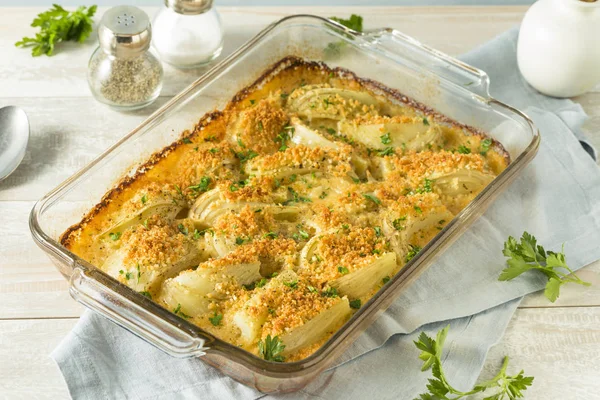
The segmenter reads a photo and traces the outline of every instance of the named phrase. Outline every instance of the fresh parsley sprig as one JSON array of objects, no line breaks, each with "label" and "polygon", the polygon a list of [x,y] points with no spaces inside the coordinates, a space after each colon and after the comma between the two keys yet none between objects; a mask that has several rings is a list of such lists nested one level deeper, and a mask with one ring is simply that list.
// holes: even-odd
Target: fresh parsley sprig
[{"label": "fresh parsley sprig", "polygon": [[258,345],[259,355],[264,359],[270,361],[283,362],[284,358],[281,354],[285,348],[285,346],[278,336],[272,337],[268,334],[264,341],[259,339]]},{"label": "fresh parsley sprig", "polygon": [[70,12],[55,3],[51,9],[39,14],[33,21],[31,26],[41,28],[34,38],[24,37],[14,45],[18,47],[32,47],[32,56],[36,57],[42,55],[51,56],[54,52],[56,44],[63,41],[75,41],[81,43],[87,39],[92,31],[93,21],[93,17],[98,6],[94,5],[89,7],[81,6],[74,12]]},{"label": "fresh parsley sprig", "polygon": [[424,363],[421,369],[423,371],[432,370],[433,379],[430,378],[427,386],[428,392],[420,395],[416,400],[455,400],[491,389],[497,389],[497,392],[484,398],[484,400],[503,400],[505,397],[511,400],[523,397],[523,391],[533,384],[533,377],[525,377],[522,370],[517,375],[509,376],[506,373],[509,358],[505,356],[500,372],[492,379],[476,385],[470,391],[464,392],[458,390],[449,383],[444,373],[441,360],[443,350],[443,346],[449,329],[448,325],[437,333],[435,340],[423,332],[419,335],[419,340],[414,342],[415,346],[421,351],[419,357]]},{"label": "fresh parsley sprig", "polygon": [[547,276],[548,280],[544,293],[549,300],[553,302],[559,297],[560,287],[564,284],[570,282],[579,284],[590,287],[590,283],[582,280],[567,266],[564,251],[564,244],[560,253],[545,250],[543,246],[537,244],[536,238],[527,232],[524,232],[519,243],[514,237],[510,236],[504,244],[503,254],[508,258],[507,262],[508,266],[503,270],[498,279],[501,281],[506,281],[511,280],[525,272],[531,270],[538,270]]}]

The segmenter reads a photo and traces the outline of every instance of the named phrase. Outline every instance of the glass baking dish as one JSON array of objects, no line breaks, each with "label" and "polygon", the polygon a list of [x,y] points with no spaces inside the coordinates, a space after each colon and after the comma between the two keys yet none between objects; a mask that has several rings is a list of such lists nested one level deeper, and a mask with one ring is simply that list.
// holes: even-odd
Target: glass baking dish
[{"label": "glass baking dish", "polygon": [[[392,28],[360,33],[323,18],[309,15],[294,15],[275,22],[209,71],[92,162],[37,202],[30,215],[30,227],[35,241],[48,255],[69,282],[72,297],[172,356],[200,358],[238,381],[267,393],[299,390],[336,360],[361,333],[483,212],[498,195],[535,156],[540,142],[539,134],[529,118],[519,111],[490,97],[488,91],[489,79],[485,73],[424,45]],[[61,233],[81,219],[119,180],[131,175],[150,155],[177,140],[185,129],[192,129],[202,115],[225,105],[239,90],[255,81],[270,65],[289,55],[326,63],[332,67],[341,67],[354,72],[360,77],[377,81],[459,122],[481,130],[504,145],[512,160],[511,164],[462,211],[389,282],[313,355],[299,362],[281,363],[267,361],[218,339],[125,286],[61,246],[58,240]]]}]

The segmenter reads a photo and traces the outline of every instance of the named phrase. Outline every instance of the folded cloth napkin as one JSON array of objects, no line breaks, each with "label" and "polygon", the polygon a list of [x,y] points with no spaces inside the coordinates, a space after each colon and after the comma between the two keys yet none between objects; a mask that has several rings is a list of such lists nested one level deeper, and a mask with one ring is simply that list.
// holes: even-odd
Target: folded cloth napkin
[{"label": "folded cloth napkin", "polygon": [[518,30],[513,29],[463,57],[465,61],[488,72],[491,78],[492,96],[524,110],[532,118],[542,134],[542,144],[536,158],[473,226],[449,249],[362,335],[332,367],[301,391],[284,395],[264,395],[238,383],[197,359],[181,360],[169,357],[116,325],[90,312],[86,312],[73,330],[52,354],[63,375],[74,399],[121,398],[147,399],[244,398],[412,398],[424,390],[428,373],[421,373],[418,352],[412,343],[421,330],[433,334],[450,322],[451,328],[445,347],[450,351],[443,364],[448,367],[448,379],[459,388],[471,387],[479,375],[489,348],[499,340],[522,296],[543,288],[546,280],[540,273],[527,273],[510,282],[498,282],[498,275],[505,265],[502,248],[508,235],[518,236],[525,230],[532,233],[549,249],[559,249],[564,242],[569,265],[575,270],[600,258],[600,171],[592,158],[594,151],[578,130],[586,117],[581,107],[567,100],[550,99],[537,93],[523,81],[517,70],[515,53]]}]

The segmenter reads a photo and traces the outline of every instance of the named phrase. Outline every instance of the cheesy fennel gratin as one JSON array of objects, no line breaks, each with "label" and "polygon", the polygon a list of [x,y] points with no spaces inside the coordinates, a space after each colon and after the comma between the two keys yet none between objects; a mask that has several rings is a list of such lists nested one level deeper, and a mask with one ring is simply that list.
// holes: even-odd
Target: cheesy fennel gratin
[{"label": "cheesy fennel gratin", "polygon": [[204,116],[192,132],[184,132],[182,139],[156,154],[131,178],[127,178],[103,197],[102,202],[60,237],[63,245],[124,284],[220,338],[272,361],[294,361],[310,356],[490,182],[510,162],[502,146],[473,129],[457,123],[375,82],[358,78],[352,72],[290,57],[279,62],[254,84],[237,94],[224,110]]}]

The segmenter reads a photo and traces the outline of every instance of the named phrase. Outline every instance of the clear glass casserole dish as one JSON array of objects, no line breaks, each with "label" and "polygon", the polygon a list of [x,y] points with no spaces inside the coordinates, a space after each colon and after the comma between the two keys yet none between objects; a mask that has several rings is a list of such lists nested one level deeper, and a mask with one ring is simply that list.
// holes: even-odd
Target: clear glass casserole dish
[{"label": "clear glass casserole dish", "polygon": [[[519,111],[490,97],[488,91],[489,79],[485,73],[426,46],[392,29],[360,33],[323,18],[307,15],[297,15],[284,18],[271,25],[196,81],[99,157],[36,203],[30,215],[30,227],[35,241],[49,256],[62,274],[69,280],[72,297],[172,356],[200,358],[238,381],[267,393],[298,390],[332,364],[365,329],[485,210],[498,195],[533,158],[539,146],[540,137],[530,119]],[[270,65],[289,55],[326,63],[331,67],[343,67],[360,77],[377,81],[454,120],[485,132],[504,146],[511,158],[511,164],[489,185],[337,332],[313,355],[300,361],[288,363],[266,361],[215,337],[122,284],[60,245],[58,236],[76,222],[124,177],[130,176],[154,153],[176,141],[184,130],[192,129],[202,115],[225,105],[239,90],[255,81]]]}]

